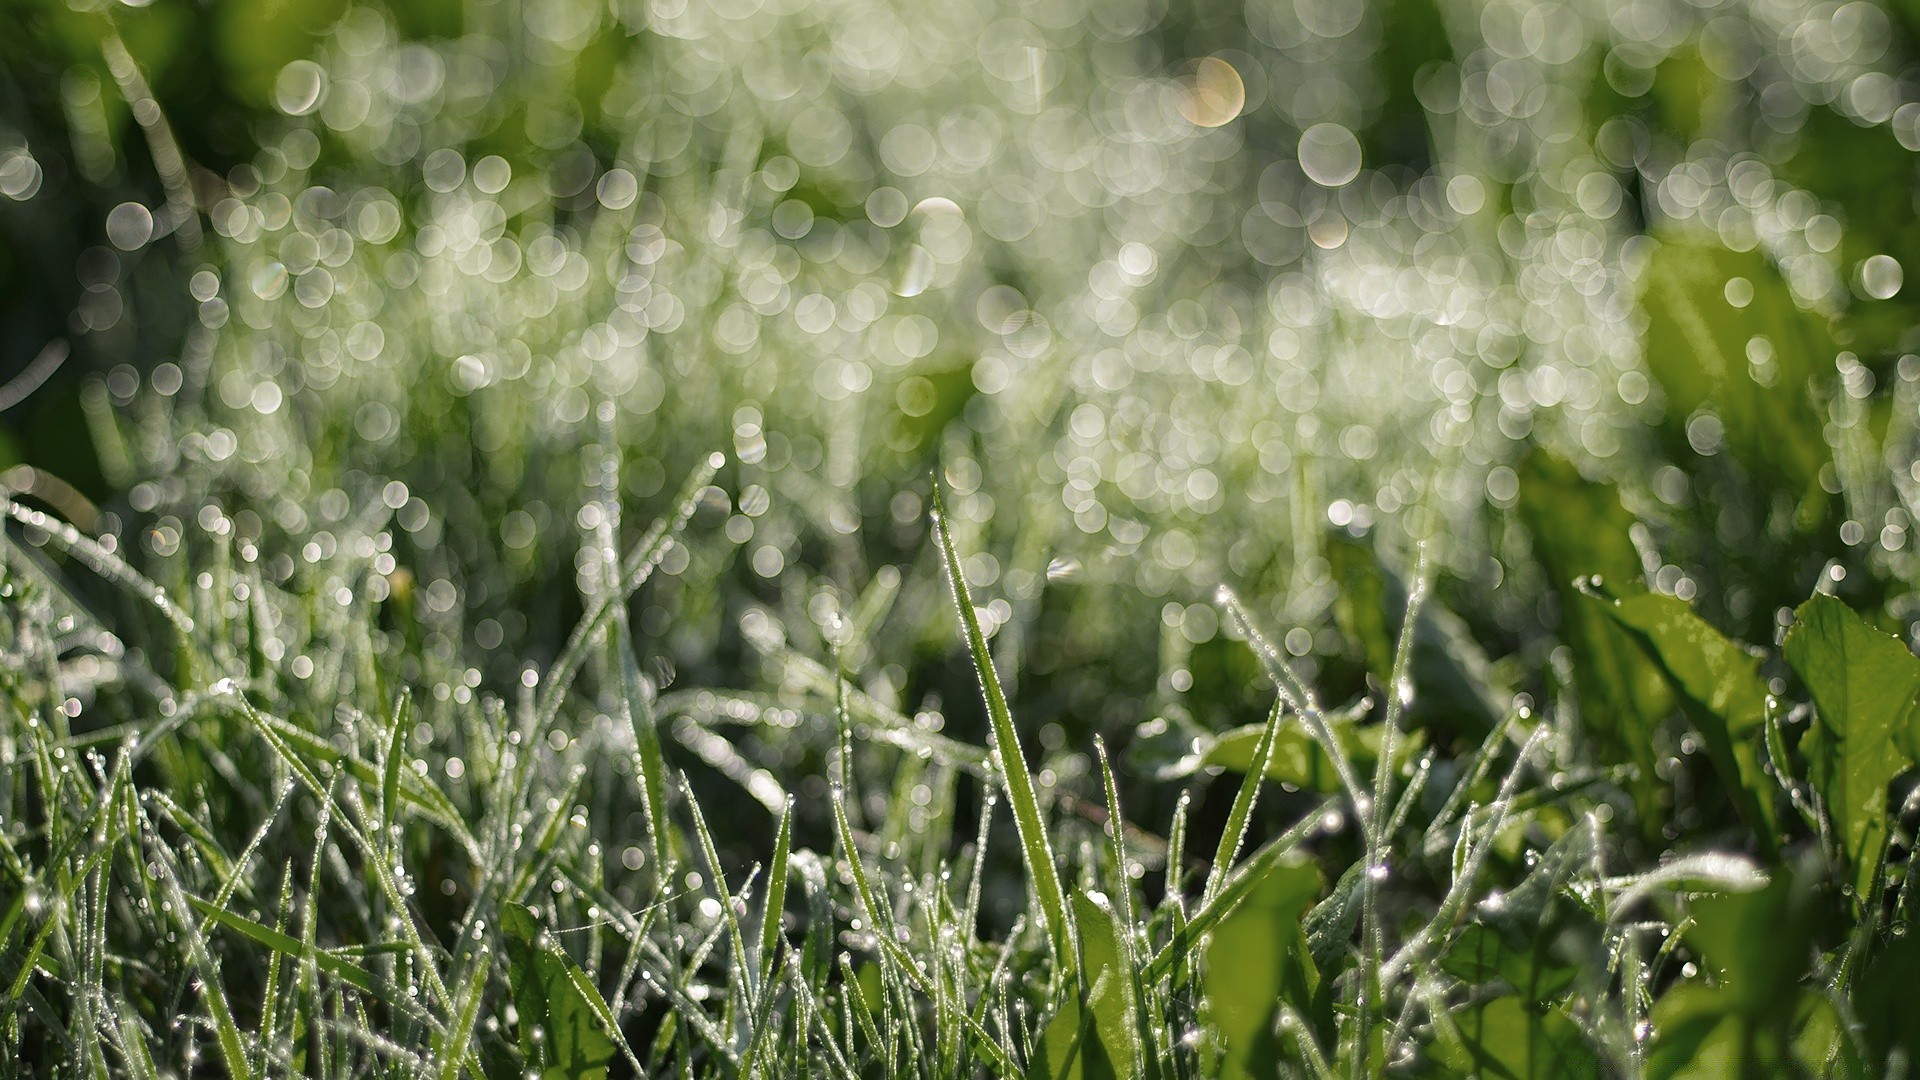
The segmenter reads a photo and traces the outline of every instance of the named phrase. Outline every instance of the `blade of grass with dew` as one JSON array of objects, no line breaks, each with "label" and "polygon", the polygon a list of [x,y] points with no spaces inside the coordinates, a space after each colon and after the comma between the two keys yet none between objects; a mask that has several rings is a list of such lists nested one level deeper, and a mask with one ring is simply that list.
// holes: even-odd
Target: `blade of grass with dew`
[{"label": "blade of grass with dew", "polygon": [[933,521],[947,577],[992,726],[992,737],[999,773],[1006,788],[1023,849],[1027,872],[1047,923],[1056,963],[1063,970],[1073,965],[1074,930],[1029,771],[1007,703],[999,683],[960,562],[938,478],[933,481]]},{"label": "blade of grass with dew", "polygon": [[[892,921],[888,916],[891,909],[881,906],[866,872],[846,816],[843,796],[831,800],[835,826],[858,897],[874,925],[881,952],[920,993],[931,998],[934,993],[924,973],[891,932]],[[969,1025],[976,1044],[986,1051],[987,1063],[997,1076],[1010,1077],[1018,1073],[1014,1063],[987,1031],[969,1018]]]},{"label": "blade of grass with dew", "polygon": [[709,877],[709,882],[722,910],[723,924],[726,929],[729,953],[726,967],[731,1011],[736,1007],[739,1013],[751,1013],[753,1006],[753,990],[748,972],[750,963],[739,921],[721,862],[704,814],[686,776],[683,772],[679,777],[679,786],[684,795],[684,803],[693,820],[695,833]]},{"label": "blade of grass with dew", "polygon": [[534,731],[544,731],[553,722],[587,654],[588,648],[632,594],[646,582],[667,552],[670,541],[682,531],[699,505],[700,494],[710,483],[725,459],[724,455],[714,451],[691,473],[676,499],[672,514],[656,522],[633,548],[621,566],[620,585],[617,596],[595,596],[548,673],[535,714]]},{"label": "blade of grass with dew", "polygon": [[412,711],[411,696],[403,691],[396,699],[384,754],[381,789],[381,839],[391,853],[397,846],[398,840],[394,827],[398,812],[400,780],[405,754],[404,747]]},{"label": "blade of grass with dew", "polygon": [[245,1044],[236,1024],[223,986],[220,967],[213,959],[195,921],[190,916],[190,907],[173,866],[173,857],[142,814],[143,831],[164,893],[168,898],[177,930],[184,940],[188,956],[197,972],[200,997],[212,1016],[223,1065],[232,1080],[250,1080],[253,1075]]},{"label": "blade of grass with dew", "polygon": [[240,915],[211,901],[195,896],[185,895],[185,901],[210,924],[217,923],[239,933],[258,944],[274,952],[312,963],[325,973],[358,990],[370,994],[375,992],[376,986],[373,974],[363,967],[341,958],[327,950],[311,948],[297,939]]},{"label": "blade of grass with dew", "polygon": [[783,938],[782,923],[787,887],[787,877],[792,835],[793,799],[789,795],[778,827],[768,880],[768,888],[763,907],[759,954],[759,984],[767,994],[775,958],[780,952],[778,947]]},{"label": "blade of grass with dew", "polygon": [[1351,803],[1370,850],[1373,842],[1372,831],[1371,797],[1362,783],[1345,748],[1328,727],[1317,697],[1263,633],[1242,601],[1231,589],[1222,585],[1217,594],[1219,602],[1242,629],[1251,648],[1288,705],[1292,708],[1332,762]]},{"label": "blade of grass with dew", "polygon": [[185,640],[195,630],[192,620],[164,589],[134,568],[123,559],[68,523],[0,496],[0,510],[21,524],[42,530],[59,546],[101,577],[132,592],[161,613]]},{"label": "blade of grass with dew", "polygon": [[615,621],[615,645],[622,683],[620,706],[635,739],[643,818],[653,850],[655,873],[664,879],[672,865],[672,845],[667,829],[667,793],[665,767],[658,732],[658,724],[649,700],[650,689],[634,656],[630,629],[624,617]]},{"label": "blade of grass with dew", "polygon": [[1202,895],[1203,904],[1217,894],[1242,844],[1260,785],[1266,775],[1268,763],[1277,735],[1285,717],[1284,698],[1276,700],[1271,708],[1268,720],[1231,808]]},{"label": "blade of grass with dew", "polygon": [[1150,962],[1143,973],[1144,982],[1152,983],[1166,977],[1194,948],[1208,931],[1238,905],[1269,866],[1292,852],[1309,836],[1320,828],[1325,814],[1336,804],[1330,799],[1313,809],[1297,823],[1234,867],[1218,892],[1209,900],[1201,904]]},{"label": "blade of grass with dew", "polygon": [[[429,1068],[439,1080],[457,1080],[461,1064],[469,1059],[471,1039],[484,998],[484,990],[491,967],[491,952],[482,944],[470,958],[471,970],[461,990],[456,1009],[450,1024],[434,1039]],[[472,1070],[476,1079],[482,1075],[477,1068]]]},{"label": "blade of grass with dew", "polygon": [[[1361,882],[1361,972],[1354,984],[1357,1005],[1352,1014],[1356,1025],[1355,1045],[1370,1048],[1376,993],[1385,994],[1378,977],[1386,946],[1380,913],[1379,891],[1389,871],[1387,866],[1388,824],[1392,811],[1392,784],[1395,770],[1394,745],[1405,710],[1413,701],[1411,662],[1420,614],[1430,583],[1425,548],[1422,543],[1412,586],[1409,590],[1389,676],[1390,684],[1382,725],[1381,744],[1370,794],[1371,825],[1366,830],[1366,870]],[[1356,1069],[1367,1054],[1356,1055]]]}]

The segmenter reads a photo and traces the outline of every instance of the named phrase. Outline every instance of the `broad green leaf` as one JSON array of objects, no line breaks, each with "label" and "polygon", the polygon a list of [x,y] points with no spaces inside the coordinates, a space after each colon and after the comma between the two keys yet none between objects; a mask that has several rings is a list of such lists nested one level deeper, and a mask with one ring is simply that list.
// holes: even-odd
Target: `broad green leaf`
[{"label": "broad green leaf", "polygon": [[1572,1019],[1559,1007],[1533,1005],[1519,996],[1507,995],[1473,1006],[1453,1018],[1464,1045],[1442,1045],[1440,1057],[1457,1075],[1506,1080],[1541,1080],[1602,1076],[1600,1059]]},{"label": "broad green leaf", "polygon": [[1081,976],[1097,1036],[1116,1074],[1135,1078],[1143,1072],[1145,1057],[1138,1038],[1138,1018],[1133,967],[1112,902],[1102,893],[1077,891],[1072,896],[1084,959]]},{"label": "broad green leaf", "polygon": [[[1684,450],[1690,442],[1686,427],[1698,409],[1711,409],[1722,424],[1724,449],[1761,480],[1785,489],[1792,501],[1810,500],[1808,510],[1825,501],[1817,477],[1832,455],[1822,431],[1825,415],[1808,396],[1809,381],[1834,371],[1835,346],[1824,318],[1800,307],[1781,274],[1760,251],[1736,252],[1710,239],[1666,235],[1651,252],[1640,285],[1647,322],[1643,350],[1651,373],[1669,398],[1665,421],[1672,444]],[[1728,283],[1738,279],[1735,291],[1749,297],[1741,308],[1729,301]]]},{"label": "broad green leaf", "polygon": [[520,1039],[529,1070],[537,1070],[542,1080],[605,1078],[618,1048],[609,1035],[610,1010],[585,972],[547,936],[529,907],[510,902],[501,909],[501,923],[506,935],[510,979],[519,1016]]},{"label": "broad green leaf", "polygon": [[1544,935],[1530,935],[1514,940],[1483,924],[1475,923],[1462,929],[1442,963],[1443,969],[1470,985],[1480,985],[1497,979],[1504,981],[1529,1002],[1549,1003],[1572,987],[1578,976],[1576,968],[1558,962],[1542,948]]},{"label": "broad green leaf", "polygon": [[1291,1003],[1304,1011],[1311,992],[1300,919],[1307,905],[1323,886],[1319,871],[1303,856],[1297,855],[1266,867],[1244,900],[1215,927],[1205,953],[1204,988],[1212,1020],[1224,1047],[1220,1076],[1229,1078],[1273,1075],[1281,1050],[1274,1033],[1274,1017],[1284,996],[1295,999]]},{"label": "broad green leaf", "polygon": [[1727,1006],[1727,992],[1696,984],[1672,988],[1656,1003],[1652,1019],[1654,1038],[1645,1060],[1645,1076],[1651,1080],[1744,1080],[1749,1077],[1860,1075],[1855,1069],[1831,1070],[1833,1057],[1849,1060],[1841,1022],[1827,999],[1815,992],[1790,987],[1782,996],[1783,1020],[1778,1024],[1760,1024]]},{"label": "broad green leaf", "polygon": [[[1853,225],[1840,233],[1839,271],[1851,277],[1866,259],[1876,255],[1891,256],[1905,271],[1905,286],[1883,300],[1858,290],[1840,316],[1839,327],[1848,335],[1844,346],[1869,359],[1911,350],[1913,326],[1920,322],[1920,289],[1914,288],[1913,275],[1920,266],[1920,219],[1912,211],[1912,184],[1917,155],[1902,143],[1891,125],[1863,125],[1832,107],[1814,106],[1807,114],[1804,125],[1796,137],[1796,150],[1777,175],[1840,209],[1839,217]],[[1920,5],[1906,3],[1907,12],[1920,12]],[[1909,34],[1916,25],[1909,17]]]},{"label": "broad green leaf", "polygon": [[1630,786],[1644,833],[1653,836],[1667,815],[1658,778],[1654,732],[1672,705],[1664,678],[1625,629],[1581,596],[1577,582],[1596,578],[1616,596],[1634,595],[1645,591],[1641,561],[1629,533],[1636,520],[1626,511],[1615,488],[1585,479],[1571,463],[1538,447],[1522,462],[1518,510],[1532,535],[1534,552],[1561,601],[1561,636],[1573,654],[1580,717],[1603,761],[1632,763],[1639,773]]},{"label": "broad green leaf", "polygon": [[1758,658],[1717,631],[1677,597],[1648,593],[1618,597],[1595,595],[1592,599],[1614,620],[1632,632],[1659,665],[1701,737],[1722,784],[1766,851],[1775,849],[1778,826],[1774,803],[1777,785],[1765,771],[1757,743],[1766,717],[1767,690],[1758,672]]},{"label": "broad green leaf", "polygon": [[1028,1067],[1028,1080],[1111,1080],[1116,1073],[1096,1034],[1094,1014],[1082,1006],[1078,994],[1069,994],[1048,1023],[1041,1036],[1041,1046]]},{"label": "broad green leaf", "polygon": [[1796,619],[1783,644],[1784,656],[1810,691],[1817,714],[1814,730],[1802,741],[1812,783],[1822,797],[1852,871],[1852,881],[1860,897],[1868,896],[1877,877],[1887,834],[1888,783],[1911,765],[1916,723],[1920,721],[1920,663],[1900,641],[1872,627],[1835,597],[1817,593],[1796,611]]},{"label": "broad green leaf", "polygon": [[[1264,775],[1269,779],[1320,792],[1333,792],[1341,788],[1333,762],[1308,731],[1298,724],[1286,724],[1275,735]],[[1243,773],[1251,769],[1265,725],[1249,725],[1224,732],[1205,747],[1201,763]],[[1328,726],[1357,767],[1370,767],[1377,759],[1384,732],[1378,723],[1363,725],[1329,715]],[[1417,731],[1401,733],[1393,751],[1397,764],[1413,759],[1424,746],[1424,737]]]},{"label": "broad green leaf", "polygon": [[1889,1056],[1898,1050],[1910,1062],[1920,1059],[1920,995],[1914,992],[1920,984],[1920,942],[1908,933],[1885,942],[1868,963],[1855,987],[1853,1010],[1863,1027],[1869,1067],[1876,1070],[1889,1068]]}]

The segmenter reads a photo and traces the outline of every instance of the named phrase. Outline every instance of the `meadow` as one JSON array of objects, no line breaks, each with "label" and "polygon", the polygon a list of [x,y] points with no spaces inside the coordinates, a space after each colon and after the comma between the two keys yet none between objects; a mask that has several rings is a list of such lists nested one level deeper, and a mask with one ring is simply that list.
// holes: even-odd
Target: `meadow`
[{"label": "meadow", "polygon": [[1920,298],[1920,6],[1909,0],[974,0],[24,0],[0,12],[0,1076],[783,1077],[1908,1077],[1920,1063],[1920,956],[1909,896],[1920,788]]}]

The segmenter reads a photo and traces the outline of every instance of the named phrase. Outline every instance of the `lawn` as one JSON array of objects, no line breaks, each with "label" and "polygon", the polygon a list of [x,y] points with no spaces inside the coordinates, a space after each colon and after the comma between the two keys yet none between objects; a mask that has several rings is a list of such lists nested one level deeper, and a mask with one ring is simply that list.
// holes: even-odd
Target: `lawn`
[{"label": "lawn", "polygon": [[1761,0],[975,0],[19,0],[0,14],[0,1076],[783,1077],[1901,1077],[1920,1066],[1920,954],[1909,891],[1920,801],[1920,285],[1920,3]]}]

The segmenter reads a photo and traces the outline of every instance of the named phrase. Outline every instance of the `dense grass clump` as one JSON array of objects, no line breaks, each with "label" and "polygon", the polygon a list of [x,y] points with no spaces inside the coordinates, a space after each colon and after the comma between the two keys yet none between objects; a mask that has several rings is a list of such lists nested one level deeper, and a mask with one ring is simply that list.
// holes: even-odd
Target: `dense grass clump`
[{"label": "dense grass clump", "polygon": [[1904,273],[1920,264],[1920,18],[1910,4],[1371,0],[1367,3],[419,0],[121,5],[33,0],[0,20],[0,1075],[933,1077],[1904,1077],[1920,1051],[1910,873],[1920,820],[1920,307]]}]

